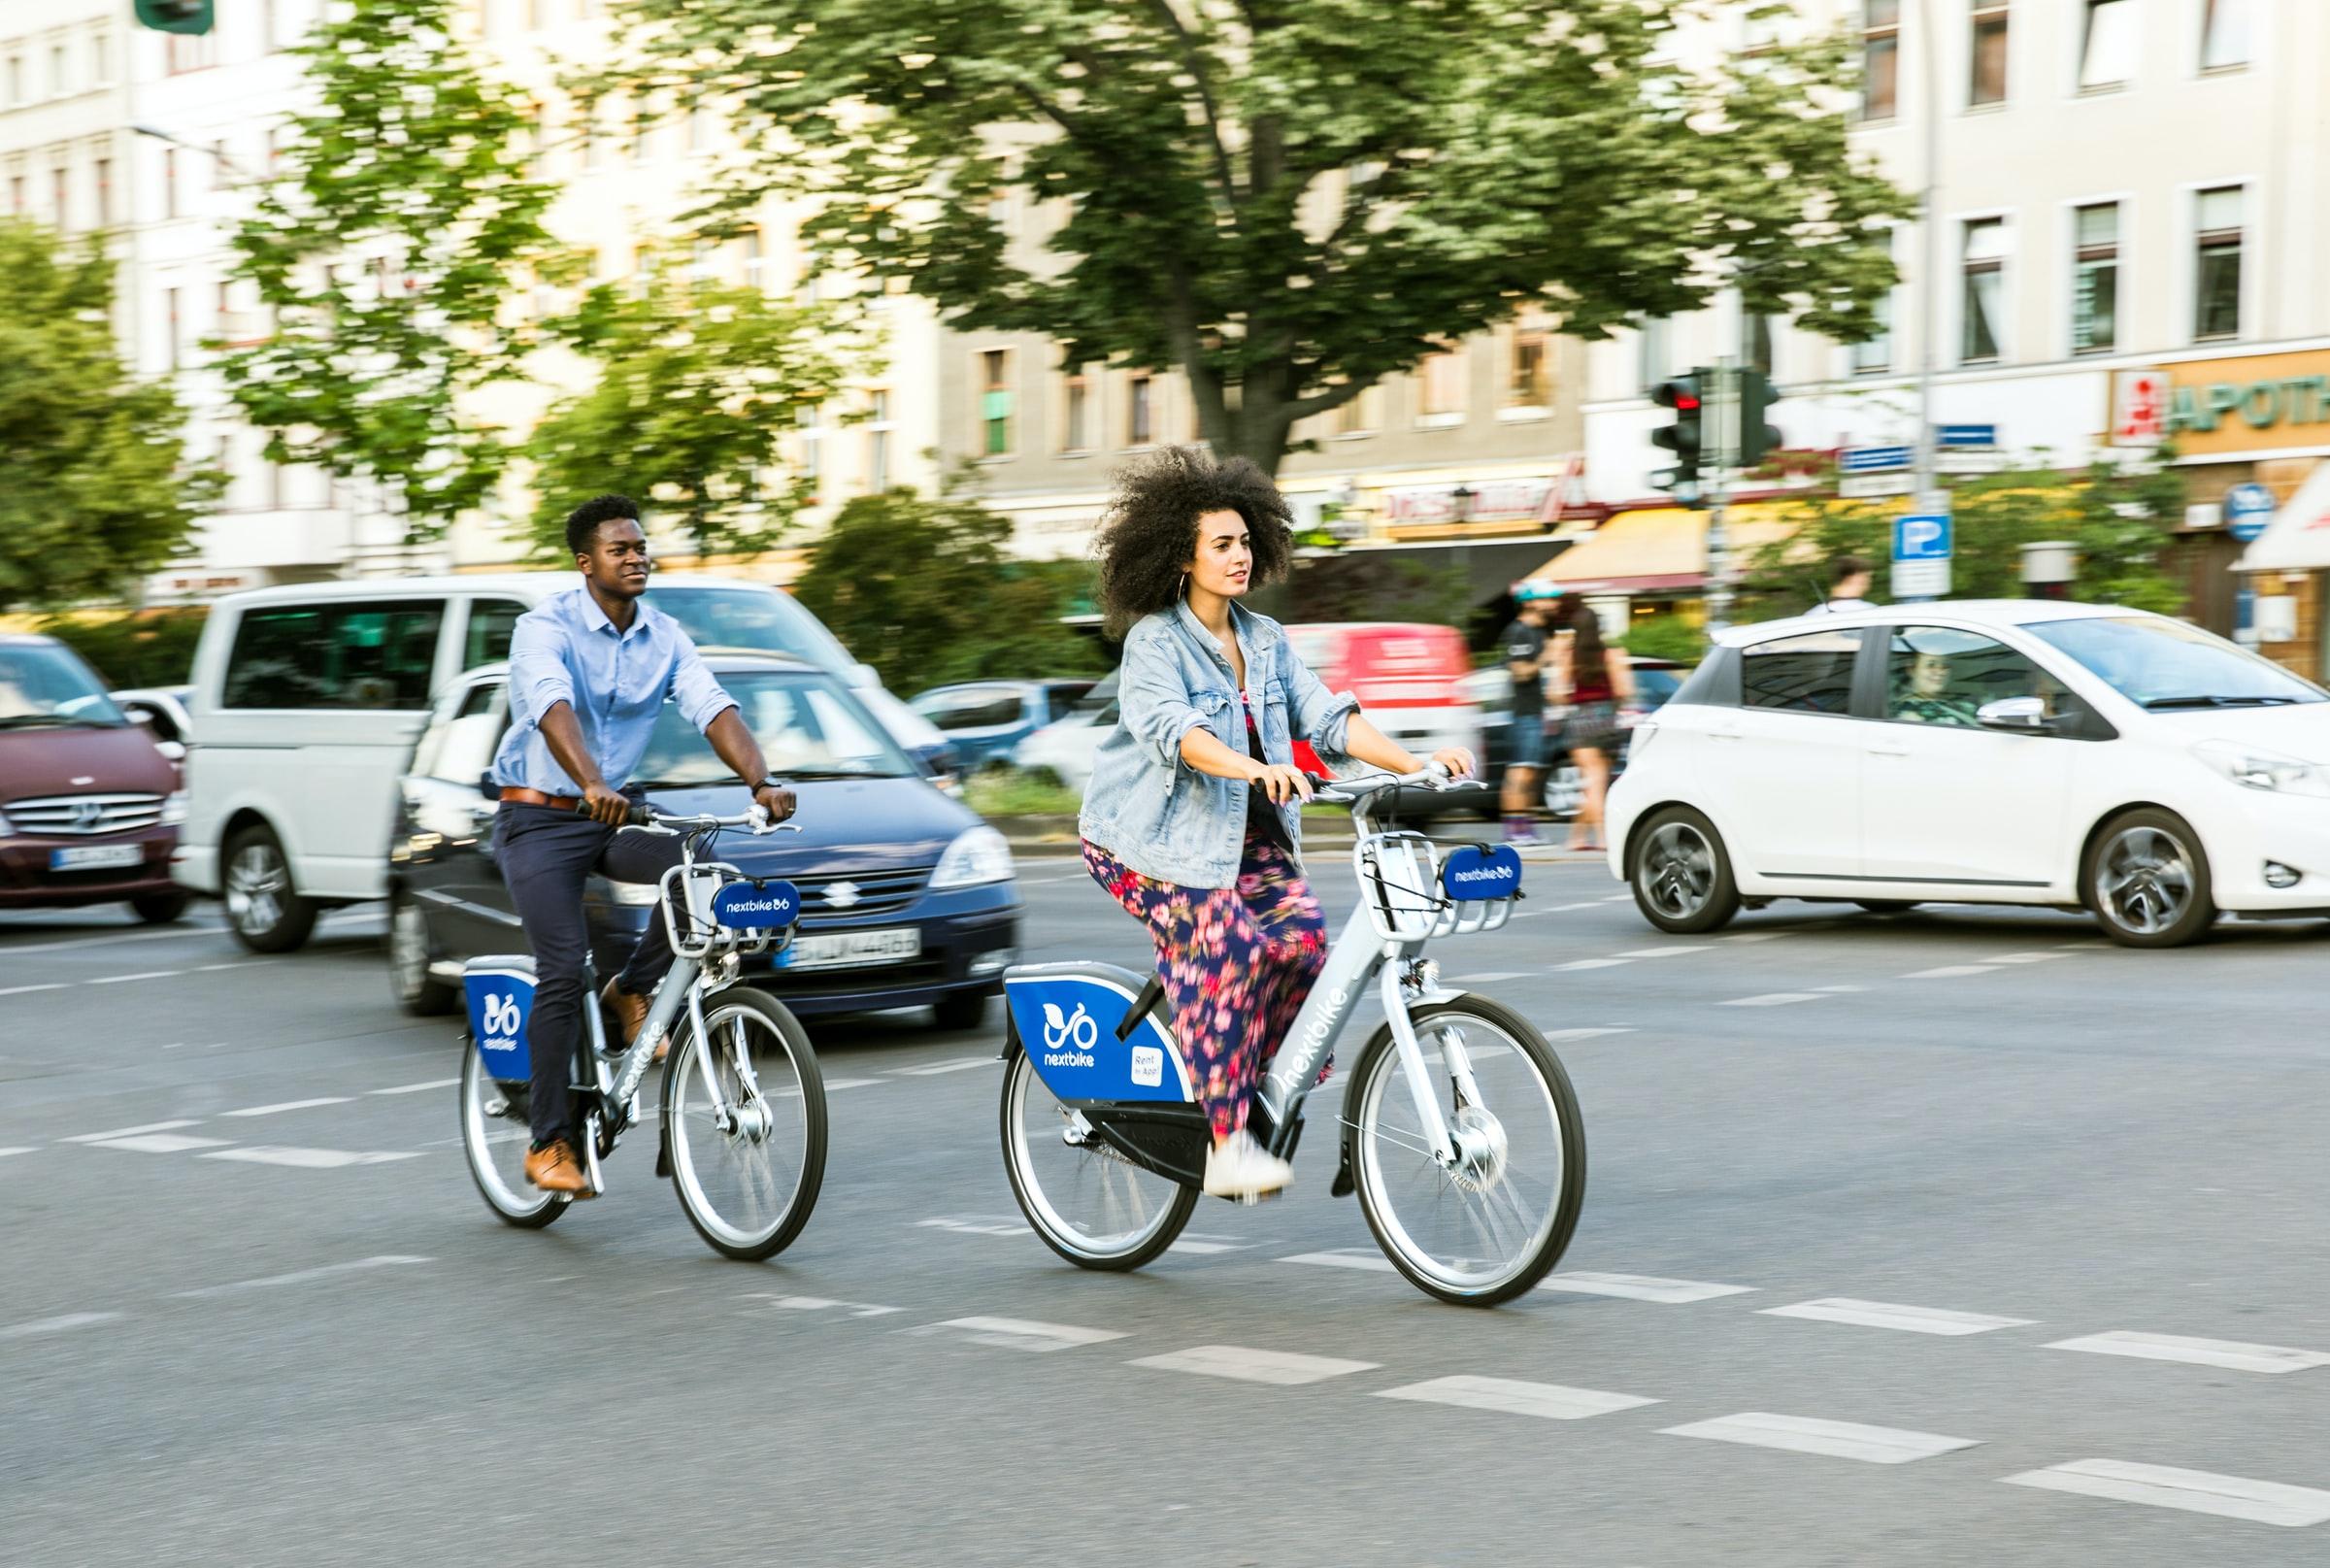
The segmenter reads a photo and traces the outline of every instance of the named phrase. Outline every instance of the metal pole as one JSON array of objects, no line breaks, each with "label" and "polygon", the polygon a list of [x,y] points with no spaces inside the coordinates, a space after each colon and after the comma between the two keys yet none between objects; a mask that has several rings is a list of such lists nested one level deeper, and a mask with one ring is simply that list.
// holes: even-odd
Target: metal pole
[{"label": "metal pole", "polygon": [[[1706,433],[1705,451],[1712,460],[1707,541],[1706,630],[1711,636],[1727,628],[1734,598],[1726,521],[1726,510],[1731,471],[1739,450],[1738,360],[1728,354],[1719,357],[1714,370],[1713,384],[1703,390],[1703,428]],[[1748,328],[1744,310],[1738,316],[1743,341]]]},{"label": "metal pole", "polygon": [[1933,386],[1937,352],[1937,300],[1941,285],[1940,224],[1942,117],[1934,15],[1939,0],[1915,0],[1920,23],[1919,49],[1922,64],[1924,186],[1921,199],[1921,252],[1918,283],[1919,317],[1918,428],[1915,441],[1914,505],[1922,511],[1938,507]]}]

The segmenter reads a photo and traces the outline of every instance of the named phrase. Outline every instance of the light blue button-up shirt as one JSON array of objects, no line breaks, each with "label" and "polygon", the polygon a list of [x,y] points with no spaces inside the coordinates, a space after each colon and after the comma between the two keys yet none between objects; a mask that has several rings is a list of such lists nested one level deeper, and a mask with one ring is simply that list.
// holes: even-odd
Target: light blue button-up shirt
[{"label": "light blue button-up shirt", "polygon": [[497,751],[491,775],[497,784],[569,796],[581,795],[582,787],[559,766],[540,729],[541,717],[561,700],[569,704],[580,722],[585,747],[610,787],[621,787],[642,759],[663,702],[671,698],[700,732],[735,702],[707,668],[685,631],[670,617],[639,601],[629,629],[618,631],[583,586],[553,595],[516,621],[511,646],[509,694],[512,722]]}]

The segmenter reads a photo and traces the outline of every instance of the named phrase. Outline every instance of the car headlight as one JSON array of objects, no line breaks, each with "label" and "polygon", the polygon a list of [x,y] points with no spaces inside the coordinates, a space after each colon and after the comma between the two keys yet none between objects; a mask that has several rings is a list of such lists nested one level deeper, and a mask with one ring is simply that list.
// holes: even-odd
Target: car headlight
[{"label": "car headlight", "polygon": [[[162,805],[160,819],[161,825],[177,825],[184,823],[187,817],[187,793],[183,790],[176,790],[166,796]],[[5,818],[0,817],[0,831],[5,831]]]},{"label": "car headlight", "polygon": [[2317,797],[2330,797],[2330,777],[2322,767],[2289,755],[2237,742],[2219,740],[2202,743],[2193,747],[2194,755],[2234,783],[2252,789]]},{"label": "car headlight", "polygon": [[957,837],[942,855],[928,884],[933,890],[1012,880],[1015,873],[1008,843],[1002,834],[991,826],[982,825],[969,829]]}]

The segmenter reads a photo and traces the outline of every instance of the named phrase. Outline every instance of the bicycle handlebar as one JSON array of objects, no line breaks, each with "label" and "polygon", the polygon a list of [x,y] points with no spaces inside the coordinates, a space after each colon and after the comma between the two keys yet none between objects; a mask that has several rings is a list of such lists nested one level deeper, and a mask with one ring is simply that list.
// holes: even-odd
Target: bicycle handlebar
[{"label": "bicycle handlebar", "polygon": [[1361,805],[1387,788],[1427,786],[1438,791],[1487,786],[1484,781],[1475,778],[1452,780],[1445,767],[1437,763],[1429,763],[1421,769],[1406,774],[1378,773],[1341,781],[1316,790],[1312,797],[1315,802]]},{"label": "bicycle handlebar", "polygon": [[799,832],[804,830],[796,823],[769,823],[766,812],[757,805],[741,814],[725,817],[709,814],[674,816],[661,813],[643,803],[633,806],[626,815],[625,826],[671,832],[703,829],[744,829],[759,835],[784,830]]}]

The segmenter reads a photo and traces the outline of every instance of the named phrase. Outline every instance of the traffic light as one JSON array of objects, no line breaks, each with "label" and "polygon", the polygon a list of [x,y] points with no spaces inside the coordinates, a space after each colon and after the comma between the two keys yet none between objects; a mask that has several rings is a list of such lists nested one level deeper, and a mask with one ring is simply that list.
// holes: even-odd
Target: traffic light
[{"label": "traffic light", "polygon": [[1777,390],[1763,372],[1748,366],[1740,371],[1739,450],[1736,466],[1744,470],[1754,469],[1770,451],[1781,445],[1781,433],[1765,419],[1768,410],[1780,398]]},{"label": "traffic light", "polygon": [[206,34],[212,31],[214,23],[214,0],[135,0],[135,14],[140,24],[152,29],[181,34]]},{"label": "traffic light", "polygon": [[1655,429],[1650,437],[1654,445],[1675,454],[1675,466],[1654,476],[1653,483],[1687,502],[1695,498],[1702,447],[1702,420],[1705,380],[1703,371],[1696,370],[1661,383],[1651,391],[1651,400],[1657,407],[1673,411],[1674,422]]}]

